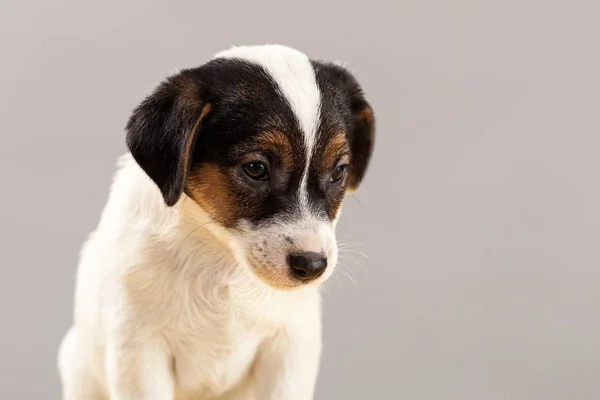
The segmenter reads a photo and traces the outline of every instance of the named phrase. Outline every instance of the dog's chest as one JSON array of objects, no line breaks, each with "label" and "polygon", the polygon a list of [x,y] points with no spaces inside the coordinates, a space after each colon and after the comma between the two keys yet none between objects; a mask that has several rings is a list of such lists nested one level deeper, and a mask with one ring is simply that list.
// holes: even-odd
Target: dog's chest
[{"label": "dog's chest", "polygon": [[217,397],[234,388],[247,378],[258,353],[259,346],[275,332],[276,326],[260,312],[247,308],[230,298],[221,297],[205,303],[188,305],[188,310],[196,311],[178,316],[179,323],[173,325],[174,329],[169,333],[168,337],[174,358],[174,374],[176,386],[177,399],[196,399]]},{"label": "dog's chest", "polygon": [[176,385],[181,398],[192,399],[218,396],[233,388],[247,377],[256,357],[258,348],[264,337],[258,333],[247,331],[236,331],[235,338],[225,334],[221,337],[199,335],[194,341],[186,340],[179,343],[174,356],[174,368]]}]

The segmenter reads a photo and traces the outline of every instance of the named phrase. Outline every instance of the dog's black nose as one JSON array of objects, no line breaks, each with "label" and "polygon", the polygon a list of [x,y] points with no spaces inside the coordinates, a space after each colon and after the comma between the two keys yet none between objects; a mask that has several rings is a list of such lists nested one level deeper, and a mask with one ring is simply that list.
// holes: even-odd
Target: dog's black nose
[{"label": "dog's black nose", "polygon": [[304,281],[308,281],[313,280],[321,276],[327,267],[327,260],[323,254],[312,252],[305,252],[301,253],[291,254],[288,258],[288,262],[293,276],[297,279]]}]

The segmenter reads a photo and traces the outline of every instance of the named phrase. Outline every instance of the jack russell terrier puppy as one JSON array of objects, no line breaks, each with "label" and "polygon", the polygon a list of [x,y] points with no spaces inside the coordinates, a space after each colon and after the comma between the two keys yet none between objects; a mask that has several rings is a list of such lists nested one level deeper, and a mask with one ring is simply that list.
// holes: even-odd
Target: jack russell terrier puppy
[{"label": "jack russell terrier puppy", "polygon": [[345,194],[356,190],[364,176],[373,150],[375,129],[374,114],[353,74],[337,64],[312,60],[299,51],[280,45],[232,47],[197,68],[185,69],[166,79],[134,110],[126,126],[127,154],[122,157],[100,222],[83,247],[77,275],[73,324],[60,345],[58,361],[64,400],[313,400],[322,347],[319,285],[332,275],[338,256],[335,228]]}]

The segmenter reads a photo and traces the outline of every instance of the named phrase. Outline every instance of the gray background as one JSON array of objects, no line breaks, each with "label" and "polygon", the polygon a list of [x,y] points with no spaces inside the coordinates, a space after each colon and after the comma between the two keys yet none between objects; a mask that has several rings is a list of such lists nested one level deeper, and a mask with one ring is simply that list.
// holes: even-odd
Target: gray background
[{"label": "gray background", "polygon": [[123,126],[131,109],[158,81],[177,68],[197,65],[231,44],[283,43],[299,48],[313,57],[346,61],[362,83],[378,117],[378,138],[373,166],[356,200],[349,197],[339,234],[371,256],[347,262],[343,273],[329,285],[326,296],[325,351],[316,399],[596,400],[600,398],[600,187],[600,78],[599,1],[426,1],[420,0],[352,2],[342,0],[283,2],[168,1],[155,4],[150,1],[2,0],[0,11],[0,172],[1,176],[0,395],[2,399],[59,399],[59,386],[55,363],[58,342],[70,323],[74,276],[80,244],[98,221],[118,155],[125,151]]}]

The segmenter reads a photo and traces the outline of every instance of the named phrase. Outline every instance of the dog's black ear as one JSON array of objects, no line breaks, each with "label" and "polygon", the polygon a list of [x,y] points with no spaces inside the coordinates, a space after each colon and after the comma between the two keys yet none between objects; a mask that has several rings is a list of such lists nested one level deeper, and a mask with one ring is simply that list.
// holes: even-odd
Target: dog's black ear
[{"label": "dog's black ear", "polygon": [[165,80],[133,111],[126,126],[126,143],[134,159],[159,188],[167,205],[172,206],[177,203],[184,189],[194,144],[204,119],[210,110],[210,104],[204,101],[206,94],[202,84],[192,70],[186,70]]},{"label": "dog's black ear", "polygon": [[375,135],[375,118],[373,110],[369,103],[365,100],[361,89],[355,81],[349,86],[350,105],[352,116],[352,128],[350,134],[351,161],[349,171],[348,192],[351,193],[357,190],[365,175],[369,164],[374,147]]},{"label": "dog's black ear", "polygon": [[349,172],[347,188],[347,193],[352,193],[357,190],[366,173],[374,147],[375,139],[375,116],[372,108],[365,98],[362,89],[353,75],[345,68],[336,64],[313,61],[317,77],[322,86],[332,88],[336,91],[335,103],[342,106],[348,129],[348,136],[351,153],[351,161],[348,172]]}]

